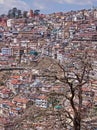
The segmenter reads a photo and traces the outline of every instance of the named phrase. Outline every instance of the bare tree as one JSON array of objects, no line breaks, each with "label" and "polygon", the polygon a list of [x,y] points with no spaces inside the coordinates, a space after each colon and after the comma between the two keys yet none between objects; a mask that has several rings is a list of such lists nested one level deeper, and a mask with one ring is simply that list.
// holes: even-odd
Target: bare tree
[{"label": "bare tree", "polygon": [[[62,130],[64,128],[71,128],[74,130],[81,130],[83,123],[82,125],[82,121],[85,117],[86,119],[85,112],[83,111],[89,110],[91,107],[91,101],[87,100],[84,95],[83,92],[83,87],[87,86],[87,88],[89,87],[91,71],[92,71],[92,64],[91,59],[88,55],[87,52],[85,52],[81,54],[83,55],[78,55],[71,58],[73,59],[67,59],[70,60],[69,64],[60,64],[59,62],[55,61],[54,63],[52,59],[52,63],[51,68],[48,69],[48,72],[45,73],[44,74],[42,70],[42,75],[38,75],[40,76],[50,78],[54,78],[54,80],[58,80],[62,83],[64,84],[64,88],[65,90],[62,95],[63,97],[63,98],[60,102],[62,107],[63,108],[57,111],[58,117],[56,118],[60,118]],[[55,70],[55,64],[61,71],[62,72],[58,74],[58,69],[54,72],[53,67]],[[54,97],[51,99],[54,101]],[[54,108],[54,104],[55,102],[53,102],[53,106]],[[91,95],[91,99],[93,96],[94,95]],[[86,103],[84,105],[84,102],[88,102]],[[91,92],[92,94],[92,91]]]}]

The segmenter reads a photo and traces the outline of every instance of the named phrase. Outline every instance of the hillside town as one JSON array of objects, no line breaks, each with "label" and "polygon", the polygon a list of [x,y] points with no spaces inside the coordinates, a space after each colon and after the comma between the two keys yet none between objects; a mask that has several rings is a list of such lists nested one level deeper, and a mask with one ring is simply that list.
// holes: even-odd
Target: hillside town
[{"label": "hillside town", "polygon": [[[72,123],[64,128],[60,128],[57,123],[56,128],[52,128],[52,123],[59,121],[58,117],[53,116],[51,108],[58,114],[63,106],[63,103],[66,108],[72,116],[74,114],[72,109],[68,102],[64,98],[63,93],[69,91],[67,86],[64,87],[64,83],[57,80],[55,81],[53,78],[55,74],[60,78],[63,74],[63,72],[58,64],[65,65],[67,70],[72,71],[75,64],[78,64],[79,59],[76,59],[85,53],[83,52],[87,52],[89,57],[91,58],[91,62],[93,69],[91,73],[89,82],[82,86],[83,107],[82,114],[83,120],[87,126],[87,130],[97,130],[97,8],[87,10],[85,9],[76,11],[64,12],[60,12],[49,14],[40,14],[38,9],[36,14],[31,10],[26,14],[28,15],[24,17],[22,13],[18,18],[17,16],[17,12],[14,18],[10,16],[5,15],[0,18],[0,130],[55,130],[72,130]],[[53,100],[51,103],[51,99],[55,99],[61,102],[53,104]],[[54,97],[54,95],[49,95],[53,93],[52,92],[57,94],[61,93],[61,95]],[[75,105],[78,101],[75,97]],[[77,57],[75,60],[75,54]],[[44,111],[47,114],[43,114]],[[45,117],[49,114],[50,116]],[[69,65],[67,68],[67,64]],[[80,129],[84,130],[84,128]],[[38,113],[41,112],[42,114]],[[31,114],[33,117],[32,119]]]}]

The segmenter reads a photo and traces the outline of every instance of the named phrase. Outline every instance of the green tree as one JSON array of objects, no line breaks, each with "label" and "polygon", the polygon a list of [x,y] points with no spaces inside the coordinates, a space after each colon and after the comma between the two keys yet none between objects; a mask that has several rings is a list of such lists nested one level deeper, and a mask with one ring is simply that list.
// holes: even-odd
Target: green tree
[{"label": "green tree", "polygon": [[22,16],[22,11],[18,9],[17,13],[18,11],[18,17],[21,18]]},{"label": "green tree", "polygon": [[58,95],[59,97],[58,93],[57,93],[54,91],[53,91],[49,93],[48,96],[48,101],[50,105],[51,103],[53,110],[55,106],[58,105],[59,102]]},{"label": "green tree", "polygon": [[25,18],[29,17],[27,15],[28,11],[23,11],[23,17]]},{"label": "green tree", "polygon": [[34,10],[34,16],[38,16],[40,12],[40,10]]}]

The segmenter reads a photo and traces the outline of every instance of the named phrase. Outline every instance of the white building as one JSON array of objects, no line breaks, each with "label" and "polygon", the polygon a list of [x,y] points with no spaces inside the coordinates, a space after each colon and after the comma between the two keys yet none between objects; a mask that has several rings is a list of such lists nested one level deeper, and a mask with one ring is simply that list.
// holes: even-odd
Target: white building
[{"label": "white building", "polygon": [[7,22],[7,27],[12,27],[13,21],[13,19],[8,19]]},{"label": "white building", "polygon": [[11,56],[12,54],[12,49],[10,48],[2,48],[1,51],[2,55]]}]

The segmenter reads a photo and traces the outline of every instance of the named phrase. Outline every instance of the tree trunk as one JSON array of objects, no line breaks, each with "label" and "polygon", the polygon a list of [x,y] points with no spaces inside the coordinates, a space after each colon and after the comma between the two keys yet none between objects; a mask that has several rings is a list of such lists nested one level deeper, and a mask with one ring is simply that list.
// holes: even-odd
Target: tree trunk
[{"label": "tree trunk", "polygon": [[75,115],[73,123],[74,127],[74,130],[81,130],[81,120],[80,116],[76,115]]}]

